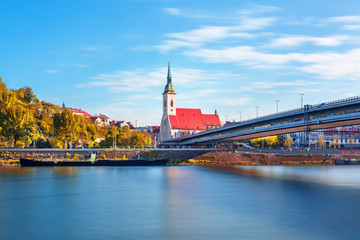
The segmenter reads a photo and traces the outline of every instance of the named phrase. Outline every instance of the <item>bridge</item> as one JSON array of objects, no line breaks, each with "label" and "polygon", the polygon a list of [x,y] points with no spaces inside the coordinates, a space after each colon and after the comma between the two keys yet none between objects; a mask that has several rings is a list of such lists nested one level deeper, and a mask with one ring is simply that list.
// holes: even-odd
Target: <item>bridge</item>
[{"label": "bridge", "polygon": [[316,130],[355,125],[360,125],[360,96],[359,96],[311,105],[305,105],[304,107],[269,115],[263,116],[258,118],[236,123],[232,125],[206,131],[188,136],[166,139],[159,145],[164,146],[177,146],[212,147],[220,145],[226,145],[236,141],[291,133],[300,132],[310,132]]}]

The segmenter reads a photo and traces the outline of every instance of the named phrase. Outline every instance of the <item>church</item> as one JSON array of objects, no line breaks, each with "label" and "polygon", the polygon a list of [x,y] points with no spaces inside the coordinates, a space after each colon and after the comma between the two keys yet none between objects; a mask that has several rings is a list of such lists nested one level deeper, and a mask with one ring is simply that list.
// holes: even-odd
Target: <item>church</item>
[{"label": "church", "polygon": [[159,140],[162,141],[165,139],[170,138],[186,136],[210,129],[218,128],[222,126],[218,115],[215,109],[215,114],[202,114],[201,109],[183,108],[176,108],[176,93],[172,81],[171,71],[169,62],[168,66],[167,83],[164,90],[163,95],[163,114],[160,126]]}]

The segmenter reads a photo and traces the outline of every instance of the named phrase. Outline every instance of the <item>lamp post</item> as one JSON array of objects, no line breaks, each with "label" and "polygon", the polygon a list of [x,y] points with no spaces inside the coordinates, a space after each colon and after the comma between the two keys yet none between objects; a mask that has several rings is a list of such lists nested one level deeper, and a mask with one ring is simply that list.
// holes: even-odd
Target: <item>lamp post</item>
[{"label": "lamp post", "polygon": [[299,93],[299,94],[301,97],[301,109],[303,106],[303,99],[304,93]]},{"label": "lamp post", "polygon": [[241,116],[242,112],[240,111],[238,112],[240,116],[240,121],[239,121],[241,124]]},{"label": "lamp post", "polygon": [[276,104],[276,113],[278,113],[278,103],[281,101],[279,100],[275,100]]},{"label": "lamp post", "polygon": [[255,106],[256,110],[256,117],[258,120],[258,112],[259,106]]}]

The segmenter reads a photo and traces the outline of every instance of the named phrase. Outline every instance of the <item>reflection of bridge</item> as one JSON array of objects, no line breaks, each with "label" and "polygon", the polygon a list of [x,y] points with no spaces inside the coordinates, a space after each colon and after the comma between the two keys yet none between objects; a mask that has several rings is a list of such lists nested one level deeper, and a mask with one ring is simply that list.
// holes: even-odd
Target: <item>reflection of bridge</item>
[{"label": "reflection of bridge", "polygon": [[163,145],[190,146],[214,146],[220,144],[228,144],[233,141],[257,138],[297,132],[309,132],[313,130],[325,129],[345,126],[360,125],[360,97],[354,97],[313,105],[306,105],[302,108],[295,109],[250,120],[224,127],[203,132],[189,136],[169,139],[164,140]]}]

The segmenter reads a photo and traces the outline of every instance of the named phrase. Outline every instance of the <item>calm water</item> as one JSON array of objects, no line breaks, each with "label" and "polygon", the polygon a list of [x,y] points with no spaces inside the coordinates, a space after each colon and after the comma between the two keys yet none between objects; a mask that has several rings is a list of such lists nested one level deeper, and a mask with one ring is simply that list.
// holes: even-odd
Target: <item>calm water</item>
[{"label": "calm water", "polygon": [[277,167],[242,167],[222,168],[180,167],[160,167],[38,168],[0,168],[0,239],[148,239],[322,239],[358,239],[360,232],[360,166],[301,167]]}]

